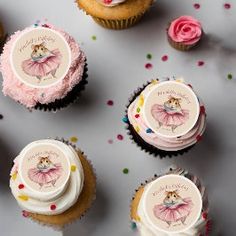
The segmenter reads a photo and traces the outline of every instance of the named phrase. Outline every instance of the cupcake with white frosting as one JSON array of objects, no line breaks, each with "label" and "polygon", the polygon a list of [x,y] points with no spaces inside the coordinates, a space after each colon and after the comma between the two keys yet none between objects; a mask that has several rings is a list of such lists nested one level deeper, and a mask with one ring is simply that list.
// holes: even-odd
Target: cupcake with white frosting
[{"label": "cupcake with white frosting", "polygon": [[199,141],[201,140],[206,127],[206,114],[204,105],[194,91],[191,85],[185,83],[183,79],[174,79],[154,80],[143,87],[138,89],[132,96],[127,107],[127,113],[124,120],[127,124],[128,132],[132,140],[133,140],[144,150],[156,156],[164,157],[167,156],[172,157],[170,156],[181,154],[187,151]]},{"label": "cupcake with white frosting", "polygon": [[26,146],[14,160],[14,165],[11,172],[10,187],[13,195],[22,209],[23,209],[24,215],[40,223],[58,228],[61,228],[75,220],[81,218],[90,207],[95,198],[96,178],[91,164],[80,150],[70,145],[69,143],[51,139],[46,139],[33,142]]},{"label": "cupcake with white frosting", "polygon": [[133,223],[137,228],[141,236],[201,236],[209,235],[211,228],[211,223],[208,217],[209,211],[208,200],[205,188],[197,177],[183,169],[179,168],[171,168],[166,174],[158,176],[157,175],[151,180],[140,186],[136,191],[131,204],[131,219]]}]

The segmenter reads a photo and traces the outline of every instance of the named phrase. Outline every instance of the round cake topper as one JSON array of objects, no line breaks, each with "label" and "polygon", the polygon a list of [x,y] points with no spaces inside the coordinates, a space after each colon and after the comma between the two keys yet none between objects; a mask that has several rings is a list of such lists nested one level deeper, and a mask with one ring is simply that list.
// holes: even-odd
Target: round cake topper
[{"label": "round cake topper", "polygon": [[193,128],[197,121],[199,116],[200,109],[199,102],[197,97],[191,88],[183,83],[174,81],[165,81],[154,86],[147,95],[144,104],[143,115],[146,122],[149,127],[154,132],[161,136],[169,138],[179,137],[189,132]]},{"label": "round cake topper", "polygon": [[70,175],[70,164],[68,159],[66,155],[62,149],[56,145],[51,143],[47,143],[42,141],[28,146],[22,151],[20,160],[19,161],[19,168],[18,172],[22,179],[22,181],[27,188],[39,194],[47,194],[56,192],[62,189],[67,183],[69,179]]},{"label": "round cake topper", "polygon": [[201,214],[202,208],[202,198],[200,192],[194,183],[187,178],[183,176],[171,174],[165,176],[159,177],[148,186],[144,193],[143,200],[143,205],[144,213],[149,223],[156,229],[163,232],[168,233],[180,233],[185,231],[192,227],[196,223],[199,218]]},{"label": "round cake topper", "polygon": [[61,81],[67,74],[71,64],[71,51],[69,46],[67,42],[61,34],[56,31],[49,28],[42,27],[30,28],[32,29],[27,30],[19,36],[15,42],[11,52],[10,60],[13,71],[18,79],[22,82],[28,86],[35,88],[43,88],[51,86]]}]

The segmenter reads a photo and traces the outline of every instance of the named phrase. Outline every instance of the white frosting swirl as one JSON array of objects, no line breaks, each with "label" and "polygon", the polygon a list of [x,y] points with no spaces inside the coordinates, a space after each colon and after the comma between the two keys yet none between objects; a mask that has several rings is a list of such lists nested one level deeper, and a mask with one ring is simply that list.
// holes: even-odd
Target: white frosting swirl
[{"label": "white frosting swirl", "polygon": [[113,7],[118,5],[128,0],[98,0],[96,1],[104,6],[109,7]]},{"label": "white frosting swirl", "polygon": [[[150,184],[150,183],[145,186],[144,191],[140,200],[138,208],[138,212],[137,212],[140,219],[140,221],[135,223],[136,224],[141,236],[197,236],[204,235],[205,231],[206,231],[207,219],[205,219],[202,214],[196,223],[189,229],[183,232],[177,233],[168,233],[161,231],[159,231],[150,224],[146,218],[143,207],[144,203],[144,198],[145,192],[148,188]],[[168,173],[174,174],[185,175],[185,177],[191,177],[191,180],[197,185],[198,185],[199,179],[195,176],[191,175],[187,172],[182,169],[178,168]],[[205,188],[200,185],[198,186],[197,186],[202,196],[203,202],[207,201],[206,200]],[[204,206],[202,210],[208,212],[208,206]]]},{"label": "white frosting swirl", "polygon": [[[81,192],[83,187],[84,179],[84,175],[82,165],[79,159],[77,152],[70,146],[62,142],[56,140],[46,139],[33,142],[26,146],[21,152],[14,160],[14,165],[11,172],[10,186],[12,193],[20,206],[24,210],[28,211],[32,213],[36,213],[46,215],[56,215],[60,214],[64,212],[76,203]],[[32,189],[28,189],[27,187],[20,189],[18,186],[24,182],[18,171],[19,164],[25,153],[32,148],[44,144],[51,144],[58,147],[60,149],[65,153],[70,165],[75,167],[73,171],[71,171],[67,180],[65,184],[61,186],[58,190],[53,192],[40,194]],[[56,206],[53,210],[49,207],[53,205]],[[23,199],[18,197],[23,195]]]}]

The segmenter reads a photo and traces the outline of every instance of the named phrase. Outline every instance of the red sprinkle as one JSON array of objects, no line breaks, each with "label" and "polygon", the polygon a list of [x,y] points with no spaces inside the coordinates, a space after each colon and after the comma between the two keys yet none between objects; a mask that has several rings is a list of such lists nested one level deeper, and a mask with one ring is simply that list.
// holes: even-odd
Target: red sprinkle
[{"label": "red sprinkle", "polygon": [[53,203],[50,207],[50,209],[53,210],[51,211],[56,210],[56,205],[54,204]]},{"label": "red sprinkle", "polygon": [[200,106],[200,111],[203,115],[204,114],[206,113],[205,108],[204,106]]},{"label": "red sprinkle", "polygon": [[168,59],[168,55],[163,55],[161,59],[163,62],[167,61]]},{"label": "red sprinkle", "polygon": [[200,9],[200,4],[198,3],[196,3],[193,5],[195,9]]},{"label": "red sprinkle", "polygon": [[108,106],[113,106],[114,104],[115,103],[111,100],[108,100],[107,103]]},{"label": "red sprinkle", "polygon": [[190,84],[187,85],[191,88],[192,88],[192,85]]},{"label": "red sprinkle", "polygon": [[200,135],[199,135],[196,137],[197,141],[201,141],[202,140],[202,136]]},{"label": "red sprinkle", "polygon": [[206,63],[204,61],[198,61],[198,66],[202,66]]},{"label": "red sprinkle", "polygon": [[103,0],[105,4],[111,4],[112,2],[112,0]]},{"label": "red sprinkle", "polygon": [[18,187],[19,189],[23,189],[24,187],[24,185],[23,184],[19,184]]},{"label": "red sprinkle", "polygon": [[27,218],[29,216],[29,212],[28,212],[24,210],[22,212],[22,216]]},{"label": "red sprinkle", "polygon": [[135,118],[139,118],[141,116],[139,114],[135,114]]},{"label": "red sprinkle", "polygon": [[109,139],[108,142],[109,144],[113,144],[113,140],[111,139]]},{"label": "red sprinkle", "polygon": [[145,64],[145,68],[148,69],[152,69],[153,67],[154,66],[150,63],[146,63],[148,64]]},{"label": "red sprinkle", "polygon": [[117,136],[118,141],[119,140],[123,140],[124,139],[123,135],[119,134]]},{"label": "red sprinkle", "polygon": [[203,212],[202,216],[205,220],[209,217],[208,216],[207,212]]},{"label": "red sprinkle", "polygon": [[225,3],[224,6],[225,9],[230,9],[231,8],[231,4],[229,3]]}]

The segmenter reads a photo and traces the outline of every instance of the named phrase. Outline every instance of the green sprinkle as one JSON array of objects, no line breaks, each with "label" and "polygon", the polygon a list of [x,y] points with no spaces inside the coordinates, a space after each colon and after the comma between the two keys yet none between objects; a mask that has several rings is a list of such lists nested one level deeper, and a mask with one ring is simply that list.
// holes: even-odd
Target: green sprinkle
[{"label": "green sprinkle", "polygon": [[131,222],[131,229],[134,230],[138,227],[137,226],[135,222]]},{"label": "green sprinkle", "polygon": [[232,74],[228,74],[228,76],[227,76],[229,80],[232,80],[233,76]]},{"label": "green sprinkle", "polygon": [[94,35],[90,38],[92,38],[92,40],[96,41],[97,39],[98,38]]},{"label": "green sprinkle", "polygon": [[129,169],[128,168],[124,168],[123,171],[124,174],[128,174],[129,173]]},{"label": "green sprinkle", "polygon": [[152,59],[152,54],[148,53],[146,56],[147,59],[150,60]]},{"label": "green sprinkle", "polygon": [[138,107],[136,111],[137,111],[138,114],[140,112],[140,108]]}]

